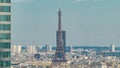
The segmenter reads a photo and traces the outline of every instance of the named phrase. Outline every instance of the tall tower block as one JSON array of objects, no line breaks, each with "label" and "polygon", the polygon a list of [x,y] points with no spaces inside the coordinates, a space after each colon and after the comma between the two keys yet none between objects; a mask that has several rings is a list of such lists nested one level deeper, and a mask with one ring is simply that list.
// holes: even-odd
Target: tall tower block
[{"label": "tall tower block", "polygon": [[11,59],[10,61],[11,53],[11,0],[0,0],[0,68],[10,68],[11,66]]},{"label": "tall tower block", "polygon": [[110,46],[110,52],[115,52],[115,46],[116,45],[112,44]]}]

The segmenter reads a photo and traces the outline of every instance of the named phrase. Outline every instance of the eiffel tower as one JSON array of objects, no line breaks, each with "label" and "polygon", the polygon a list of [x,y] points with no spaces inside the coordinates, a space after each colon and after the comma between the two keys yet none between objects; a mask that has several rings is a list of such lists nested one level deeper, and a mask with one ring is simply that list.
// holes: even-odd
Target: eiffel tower
[{"label": "eiffel tower", "polygon": [[65,56],[64,48],[63,44],[64,46],[64,43],[62,39],[62,29],[61,25],[62,27],[61,18],[62,13],[60,9],[59,8],[58,15],[58,31],[59,35],[58,33],[58,38],[56,50],[55,54],[53,58],[51,68],[70,68],[68,64]]}]

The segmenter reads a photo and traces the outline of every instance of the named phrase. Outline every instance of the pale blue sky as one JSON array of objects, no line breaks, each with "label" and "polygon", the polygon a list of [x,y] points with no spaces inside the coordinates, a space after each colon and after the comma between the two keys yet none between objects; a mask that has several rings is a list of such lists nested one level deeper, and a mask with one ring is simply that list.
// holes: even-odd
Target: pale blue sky
[{"label": "pale blue sky", "polygon": [[12,44],[20,44],[24,45],[33,44],[32,42],[35,42],[36,44],[40,44],[42,45],[47,43],[48,44],[55,45],[56,43],[56,39],[55,37],[58,24],[58,18],[57,13],[59,8],[61,8],[62,12],[62,22],[63,30],[66,30],[67,36],[67,45],[104,45],[106,46],[112,43],[115,43],[116,45],[120,45],[120,0],[14,0],[12,3]]}]

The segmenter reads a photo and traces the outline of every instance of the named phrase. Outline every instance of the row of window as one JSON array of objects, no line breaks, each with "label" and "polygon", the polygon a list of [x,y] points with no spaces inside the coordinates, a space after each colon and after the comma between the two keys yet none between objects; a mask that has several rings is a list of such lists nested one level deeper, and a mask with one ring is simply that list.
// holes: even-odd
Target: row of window
[{"label": "row of window", "polygon": [[11,52],[0,52],[0,58],[10,58],[11,54]]},{"label": "row of window", "polygon": [[0,12],[11,12],[11,7],[9,6],[0,6]]},{"label": "row of window", "polygon": [[11,0],[0,0],[0,3],[11,3]]},{"label": "row of window", "polygon": [[11,16],[9,15],[0,15],[0,21],[11,21]]},{"label": "row of window", "polygon": [[11,25],[9,24],[0,24],[0,30],[11,30]]},{"label": "row of window", "polygon": [[10,61],[0,61],[0,67],[10,67],[11,63]]},{"label": "row of window", "polygon": [[11,38],[11,34],[9,33],[0,33],[0,40],[9,40]]},{"label": "row of window", "polygon": [[0,50],[2,48],[6,49],[4,48],[10,48],[11,44],[11,43],[4,42],[6,43],[2,42],[0,44]]}]

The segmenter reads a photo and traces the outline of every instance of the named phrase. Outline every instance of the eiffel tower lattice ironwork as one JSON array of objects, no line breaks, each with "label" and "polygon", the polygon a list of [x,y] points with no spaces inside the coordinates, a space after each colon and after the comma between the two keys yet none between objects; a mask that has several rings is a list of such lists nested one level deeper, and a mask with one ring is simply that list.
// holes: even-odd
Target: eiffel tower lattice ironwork
[{"label": "eiffel tower lattice ironwork", "polygon": [[63,45],[64,43],[62,39],[62,28],[61,17],[62,13],[60,9],[59,8],[58,15],[58,33],[59,31],[58,38],[57,45],[55,54],[53,58],[52,63],[61,62],[67,62],[66,58],[65,57],[64,46]]}]

